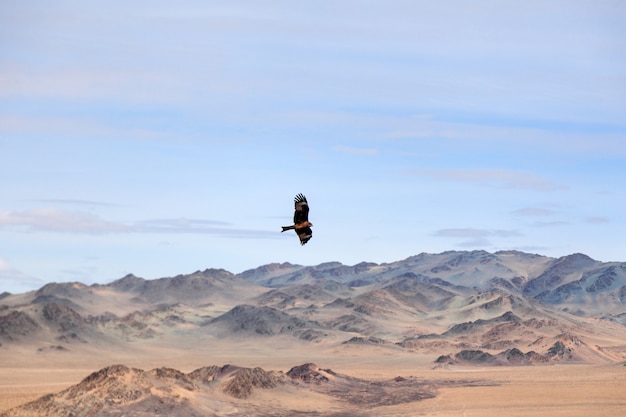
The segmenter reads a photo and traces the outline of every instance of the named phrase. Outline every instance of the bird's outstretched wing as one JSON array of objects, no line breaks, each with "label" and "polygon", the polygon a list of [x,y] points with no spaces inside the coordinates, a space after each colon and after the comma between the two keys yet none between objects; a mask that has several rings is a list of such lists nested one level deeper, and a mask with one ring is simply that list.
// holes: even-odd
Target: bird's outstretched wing
[{"label": "bird's outstretched wing", "polygon": [[[295,206],[294,217],[294,223],[296,226],[304,222],[308,221],[309,206],[306,197],[300,193],[295,196],[294,202]],[[309,231],[310,234],[310,228]]]}]

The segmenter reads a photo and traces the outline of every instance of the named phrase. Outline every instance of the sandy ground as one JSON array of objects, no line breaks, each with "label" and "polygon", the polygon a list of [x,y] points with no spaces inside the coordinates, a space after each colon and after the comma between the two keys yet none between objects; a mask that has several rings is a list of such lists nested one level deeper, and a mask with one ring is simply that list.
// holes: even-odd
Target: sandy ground
[{"label": "sandy ground", "polygon": [[[249,367],[259,366],[267,370],[287,371],[293,366],[312,361],[321,367],[359,378],[376,379],[390,379],[398,376],[422,378],[427,381],[437,381],[441,383],[435,398],[409,404],[376,408],[376,414],[382,416],[433,416],[478,417],[553,416],[581,417],[626,415],[626,366],[621,364],[585,365],[557,365],[522,367],[457,367],[433,369],[433,357],[423,356],[372,348],[348,347],[293,349],[272,349],[252,345],[248,346],[213,346],[205,351],[187,355],[159,350],[149,355],[94,359],[80,358],[67,359],[62,356],[45,358],[38,356],[20,366],[12,366],[0,359],[0,412],[78,383],[92,372],[112,363],[121,363],[147,370],[152,368],[166,366],[189,372],[202,366],[232,364]],[[480,381],[480,386],[463,387],[455,386],[446,387],[445,382]],[[259,393],[258,401],[269,400],[270,391]],[[337,411],[336,402],[326,408]],[[319,411],[325,408],[323,404],[317,404]]]},{"label": "sandy ground", "polygon": [[466,378],[468,375],[500,384],[496,386],[449,388],[442,388],[436,398],[419,403],[419,415],[432,416],[509,416],[566,416],[570,417],[626,415],[626,401],[624,388],[626,380],[626,368],[622,366],[558,366],[501,369],[495,370],[491,368],[452,370],[446,375],[455,374],[454,378]]}]

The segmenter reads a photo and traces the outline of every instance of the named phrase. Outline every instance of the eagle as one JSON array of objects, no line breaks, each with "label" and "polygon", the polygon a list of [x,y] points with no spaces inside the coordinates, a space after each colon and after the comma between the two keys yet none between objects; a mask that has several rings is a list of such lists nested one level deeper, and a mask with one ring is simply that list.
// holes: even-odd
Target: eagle
[{"label": "eagle", "polygon": [[309,208],[307,200],[303,194],[300,193],[295,196],[294,201],[295,209],[294,214],[293,225],[289,226],[282,226],[282,230],[281,233],[287,230],[295,230],[300,240],[301,245],[306,244],[312,237],[312,232],[311,228],[313,224],[309,222],[308,218]]}]

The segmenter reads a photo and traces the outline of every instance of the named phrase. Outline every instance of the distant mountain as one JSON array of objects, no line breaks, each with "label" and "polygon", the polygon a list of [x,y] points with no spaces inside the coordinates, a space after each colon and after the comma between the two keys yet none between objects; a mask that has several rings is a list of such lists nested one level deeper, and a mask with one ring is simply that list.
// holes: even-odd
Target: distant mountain
[{"label": "distant mountain", "polygon": [[289,264],[261,267],[241,273],[240,277],[264,286],[277,287],[302,283],[323,285],[324,281],[331,280],[350,287],[361,287],[411,276],[411,286],[418,282],[445,289],[449,287],[467,291],[499,291],[542,301],[564,311],[574,312],[581,316],[608,319],[626,324],[626,262],[602,263],[582,254],[574,254],[555,259],[548,257],[516,251],[504,251],[493,253],[482,251],[450,251],[437,254],[421,254],[388,264],[362,263],[352,266],[346,266],[335,261],[314,266],[302,266]]},{"label": "distant mountain", "polygon": [[580,278],[584,272],[595,269],[600,265],[600,263],[583,254],[574,254],[551,261],[548,265],[546,269],[537,276],[530,278],[523,288],[524,295],[535,297],[540,296],[558,287]]},{"label": "distant mountain", "polygon": [[122,292],[134,294],[137,300],[153,303],[173,303],[184,302],[188,304],[205,303],[211,298],[211,294],[216,294],[220,297],[238,298],[243,294],[255,291],[255,285],[223,269],[208,269],[185,275],[180,275],[170,278],[163,278],[152,280],[147,280],[130,275],[104,286]]},{"label": "distant mountain", "polygon": [[220,328],[228,334],[233,334],[250,333],[258,335],[269,336],[280,334],[294,334],[303,339],[310,340],[321,327],[318,323],[300,319],[284,312],[270,307],[260,307],[248,305],[239,305],[226,313],[210,321],[207,325]]},{"label": "distant mountain", "polygon": [[[0,345],[2,349],[62,354],[81,351],[92,353],[104,348],[109,352],[155,346],[176,347],[184,337],[187,346],[204,343],[212,338],[252,338],[263,344],[282,338],[329,346],[374,346],[385,349],[404,349],[430,355],[448,355],[452,361],[469,361],[461,351],[481,351],[496,358],[494,364],[519,363],[530,364],[559,361],[623,361],[626,341],[626,263],[603,263],[580,254],[554,258],[514,251],[490,253],[483,251],[450,251],[437,254],[420,254],[396,262],[380,264],[365,262],[352,266],[330,261],[313,267],[287,263],[266,265],[237,274],[219,269],[207,269],[189,274],[148,280],[130,274],[108,284],[52,283],[29,293],[2,296],[0,300]],[[551,350],[559,351],[560,342],[572,354],[550,354]],[[532,350],[536,355],[522,358],[517,351],[525,355]]]}]

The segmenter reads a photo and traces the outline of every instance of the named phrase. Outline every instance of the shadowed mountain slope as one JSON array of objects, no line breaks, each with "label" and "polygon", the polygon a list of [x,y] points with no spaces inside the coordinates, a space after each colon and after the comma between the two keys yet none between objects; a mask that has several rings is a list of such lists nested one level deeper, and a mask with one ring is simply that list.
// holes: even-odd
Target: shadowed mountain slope
[{"label": "shadowed mountain slope", "polygon": [[[594,260],[583,254],[574,254],[555,259],[544,256],[515,251],[504,251],[493,253],[482,251],[461,252],[451,251],[438,254],[421,254],[388,264],[362,263],[351,267],[334,262],[305,267],[289,264],[289,268],[273,268],[269,274],[263,267],[241,273],[241,277],[263,285],[278,287],[300,283],[314,284],[330,279],[354,288],[376,284],[393,285],[391,281],[409,277],[415,278],[404,283],[404,286],[423,284],[419,291],[423,291],[426,285],[437,286],[439,290],[449,291],[453,294],[481,291],[495,290],[542,301],[564,311],[574,312],[581,316],[609,319],[626,324],[626,262],[613,262],[605,263]],[[432,299],[432,293],[424,297]]]},{"label": "shadowed mountain slope", "polygon": [[201,347],[212,340],[252,338],[259,343],[271,345],[276,338],[287,338],[292,341],[315,343],[325,347],[357,345],[374,346],[384,349],[404,349],[420,354],[452,355],[464,350],[482,350],[493,356],[511,348],[547,356],[561,334],[569,334],[583,342],[572,349],[581,351],[583,345],[591,349],[584,353],[560,356],[565,361],[623,361],[626,342],[626,263],[601,263],[579,253],[556,259],[520,252],[453,252],[422,254],[388,264],[361,263],[353,266],[332,262],[306,267],[287,263],[267,265],[236,275],[224,270],[210,269],[173,277],[149,280],[130,275],[104,285],[86,285],[79,283],[52,283],[29,293],[3,296],[0,300],[0,347],[8,352],[32,352],[49,355],[70,355],[83,352],[112,354],[129,349],[141,350],[164,346],[175,350],[183,339],[186,347]]}]

